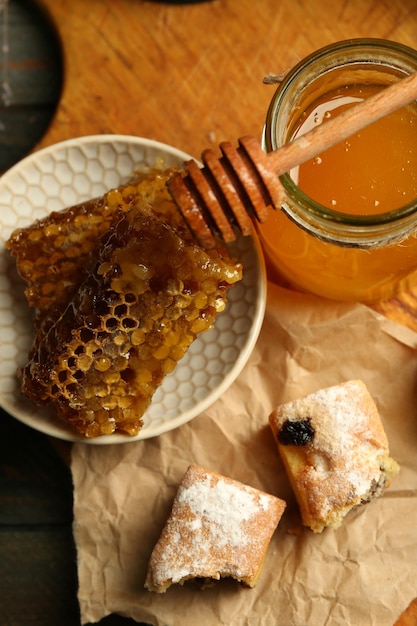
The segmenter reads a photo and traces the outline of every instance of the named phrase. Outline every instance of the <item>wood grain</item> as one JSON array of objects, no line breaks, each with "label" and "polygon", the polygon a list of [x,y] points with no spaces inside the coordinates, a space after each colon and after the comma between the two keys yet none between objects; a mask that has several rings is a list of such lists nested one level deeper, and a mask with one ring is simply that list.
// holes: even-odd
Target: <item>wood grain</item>
[{"label": "wood grain", "polygon": [[197,157],[204,148],[216,146],[223,140],[235,141],[239,136],[248,134],[260,136],[269,102],[275,86],[263,84],[263,77],[270,73],[282,74],[303,57],[321,46],[350,37],[369,36],[395,39],[409,45],[415,45],[417,25],[417,4],[411,0],[348,0],[317,0],[313,3],[306,0],[238,0],[215,0],[197,4],[177,5],[137,0],[41,0],[56,26],[63,45],[65,76],[62,97],[55,118],[40,145],[44,145],[79,135],[110,132],[135,134],[153,138],[176,146]]},{"label": "wood grain", "polygon": [[[260,136],[274,85],[263,83],[263,76],[283,74],[300,59],[323,45],[353,37],[383,37],[415,47],[417,39],[417,3],[412,0],[220,0],[191,4],[175,4],[137,0],[37,0],[49,15],[61,40],[64,60],[64,82],[59,103],[51,123],[36,148],[77,136],[100,133],[121,133],[145,136],[176,146],[198,158],[204,148],[216,148],[222,140],[234,141],[242,135]],[[75,558],[71,535],[71,487],[68,476],[45,438],[2,413],[2,444],[0,448],[0,564],[0,613],[4,626],[47,626],[58,623],[63,626],[79,626]],[[408,292],[401,297],[379,305],[383,313],[417,330],[417,293]],[[101,620],[100,624],[129,625],[134,621],[114,615]]]},{"label": "wood grain", "polygon": [[[412,0],[317,0],[313,3],[306,0],[238,0],[216,0],[194,4],[174,4],[136,0],[39,0],[55,26],[62,43],[64,62],[64,80],[61,99],[51,124],[37,147],[42,147],[64,139],[90,134],[111,133],[132,134],[155,139],[178,147],[198,158],[205,148],[216,148],[224,140],[233,142],[243,135],[261,136],[265,115],[275,87],[262,81],[267,75],[282,75],[299,60],[320,47],[339,40],[356,37],[379,37],[394,40],[413,47],[416,41],[417,27],[417,4]],[[390,318],[417,330],[417,288],[386,303],[376,303],[375,308]]]}]

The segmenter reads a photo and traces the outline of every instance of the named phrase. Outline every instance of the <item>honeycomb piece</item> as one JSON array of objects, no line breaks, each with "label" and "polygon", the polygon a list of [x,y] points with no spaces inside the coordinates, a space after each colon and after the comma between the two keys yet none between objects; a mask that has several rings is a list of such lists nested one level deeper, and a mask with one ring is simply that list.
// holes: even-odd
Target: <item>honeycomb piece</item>
[{"label": "honeycomb piece", "polygon": [[[125,185],[109,191],[102,197],[85,202],[58,212],[53,212],[44,218],[25,228],[14,231],[6,244],[15,258],[18,271],[26,284],[25,294],[29,305],[37,310],[38,320],[42,318],[50,308],[62,307],[73,297],[81,281],[92,269],[96,261],[98,242],[111,226],[116,211],[129,211],[139,199],[152,205],[155,211],[164,215],[166,220],[177,228],[181,228],[181,219],[166,189],[166,182],[174,170],[170,169],[164,170],[153,168],[148,171],[137,174],[133,180]],[[183,224],[181,236],[188,236]]]},{"label": "honeycomb piece", "polygon": [[222,256],[218,251],[205,251],[192,241],[188,234],[183,236],[143,202],[137,202],[127,211],[125,205],[113,211],[113,225],[103,239],[98,251],[94,268],[79,286],[63,312],[52,300],[40,326],[27,366],[22,370],[22,391],[39,405],[52,403],[58,415],[85,437],[94,437],[119,432],[136,435],[142,426],[142,417],[150,403],[154,393],[166,374],[172,371],[199,333],[211,328],[218,313],[225,308],[227,291],[242,275],[241,265]]}]

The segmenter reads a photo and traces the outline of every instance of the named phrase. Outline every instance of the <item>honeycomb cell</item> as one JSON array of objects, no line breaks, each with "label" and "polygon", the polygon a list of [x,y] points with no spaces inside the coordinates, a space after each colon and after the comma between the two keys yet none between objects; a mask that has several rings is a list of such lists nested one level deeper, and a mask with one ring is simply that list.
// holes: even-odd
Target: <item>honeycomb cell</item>
[{"label": "honeycomb cell", "polygon": [[33,211],[34,215],[34,219],[38,219],[42,215],[42,211],[45,204],[46,204],[48,191],[44,188],[36,187],[32,186],[28,186],[27,192],[31,195],[32,201],[34,203],[34,207]]},{"label": "honeycomb cell", "polygon": [[180,399],[185,399],[187,402],[192,395],[194,391],[193,384],[192,382],[188,380],[189,381],[184,381],[182,385],[179,387],[178,391],[178,395]]},{"label": "honeycomb cell", "polygon": [[[209,372],[203,371],[205,370],[201,370],[193,373],[192,380],[190,381],[192,384],[196,389],[201,388],[205,388],[209,382],[209,378],[210,376]],[[191,395],[192,397],[195,393],[195,389],[194,388]]]},{"label": "honeycomb cell", "polygon": [[11,342],[9,343],[5,343],[3,354],[3,357],[6,359],[15,360],[17,355],[17,347],[16,342]]},{"label": "honeycomb cell", "polygon": [[48,198],[46,205],[47,213],[49,213],[55,210],[60,210],[67,206],[72,206],[78,202],[79,197],[76,191],[72,185],[65,183],[61,188],[59,198]]},{"label": "honeycomb cell", "polygon": [[250,321],[246,316],[244,317],[239,317],[234,323],[234,332],[238,335],[243,335],[248,332],[248,330],[250,326]]},{"label": "honeycomb cell", "polygon": [[7,397],[15,393],[15,383],[13,377],[5,375],[6,374],[15,371],[15,360],[11,359],[3,358],[2,354],[2,362],[3,374],[0,378],[0,392],[1,396]]},{"label": "honeycomb cell", "polygon": [[235,333],[221,333],[218,339],[219,345],[223,348],[222,353],[224,353],[224,349],[234,345],[236,338]]},{"label": "honeycomb cell", "polygon": [[117,151],[116,147],[109,143],[98,145],[97,152],[97,161],[100,163],[105,163],[106,165],[103,171],[103,174],[110,173],[115,170],[117,171],[117,164],[116,164],[118,149]]},{"label": "honeycomb cell", "polygon": [[[44,175],[46,176],[55,172],[58,166],[59,162],[52,154],[45,153],[45,157],[42,161],[42,166],[38,168],[39,175]],[[27,171],[31,180],[33,177],[33,173],[28,169]],[[63,181],[57,180],[58,184]],[[40,183],[43,184],[44,181]],[[34,166],[36,167],[36,163]]]},{"label": "honeycomb cell", "polygon": [[229,363],[231,364],[235,362],[238,358],[239,354],[239,350],[235,345],[231,345],[223,351],[223,358],[225,363]]},{"label": "honeycomb cell", "polygon": [[84,153],[83,147],[75,147],[72,149],[65,150],[64,155],[64,160],[68,163],[68,167],[76,174],[85,172],[86,170],[88,160]]},{"label": "honeycomb cell", "polygon": [[[217,337],[213,337],[213,342],[207,346],[206,345],[205,355],[209,360],[209,364],[211,361],[216,362],[221,362],[223,350],[218,339],[218,334],[216,333]],[[230,338],[231,342],[236,340],[236,335],[232,334]]]},{"label": "honeycomb cell", "polygon": [[[116,409],[106,409],[115,431],[137,434],[142,424],[139,404],[147,407],[165,375],[183,356],[199,334],[210,329],[216,318],[215,301],[241,279],[241,264],[214,251],[206,251],[198,247],[187,230],[185,240],[147,205],[139,202],[123,207],[123,193],[115,192],[117,217],[114,226],[103,235],[99,248],[91,250],[94,262],[72,294],[58,297],[57,288],[49,289],[49,285],[67,284],[68,274],[76,276],[79,255],[72,255],[73,238],[78,247],[80,237],[79,228],[86,220],[94,222],[94,214],[89,210],[86,216],[76,207],[65,212],[65,222],[60,214],[17,233],[8,242],[22,274],[27,271],[27,283],[31,290],[42,280],[41,295],[51,297],[51,303],[37,323],[38,330],[28,364],[22,371],[22,390],[36,403],[52,403],[60,417],[87,437],[107,434],[96,414],[103,399],[110,395],[119,399]],[[193,295],[188,294],[184,282],[178,279],[178,269],[191,258],[193,263]],[[59,259],[62,250],[66,255],[47,283],[44,279],[49,270],[50,260],[45,253],[53,247]],[[167,301],[176,309],[175,323],[166,317]],[[186,385],[179,393],[189,397],[189,378],[187,374],[181,381]],[[138,343],[136,339],[136,323],[144,333],[144,342]],[[131,293],[136,294],[135,302],[126,304],[125,293],[131,301]],[[110,381],[108,371],[121,374]],[[115,354],[102,356],[113,345]],[[32,253],[28,257],[28,248],[25,239],[32,244]],[[71,228],[64,234],[63,225],[71,223]],[[165,339],[172,333],[176,343]],[[82,274],[86,270],[82,265],[78,271]],[[205,305],[203,312],[197,307]],[[118,419],[121,408],[124,414]]]},{"label": "honeycomb cell", "polygon": [[193,360],[193,366],[196,373],[200,370],[204,370],[206,365],[206,360],[203,353],[196,352],[195,356]]},{"label": "honeycomb cell", "polygon": [[207,367],[206,369],[207,373],[211,376],[218,375],[221,373],[223,364],[228,362],[228,360],[223,358],[224,356],[223,354],[221,360],[212,360],[207,363]]},{"label": "honeycomb cell", "polygon": [[96,184],[92,186],[92,197],[97,197],[102,194],[105,190],[113,188],[120,184],[120,179],[117,170],[105,172],[103,177],[103,181],[102,185]]},{"label": "honeycomb cell", "polygon": [[1,293],[1,297],[0,308],[3,309],[7,309],[11,310],[11,309],[13,305],[13,299],[12,295],[8,290],[7,292]]},{"label": "honeycomb cell", "polygon": [[81,173],[76,173],[73,179],[73,183],[74,187],[81,196],[88,197],[92,197],[91,192],[91,182],[87,175],[88,174],[84,171]]},{"label": "honeycomb cell", "polygon": [[2,212],[1,219],[5,226],[14,226],[15,222],[15,216],[13,212],[10,208],[11,207],[7,207],[5,208],[7,209]]},{"label": "honeycomb cell", "polygon": [[95,159],[90,159],[87,164],[86,173],[90,181],[93,180],[102,180],[104,175],[103,168],[100,162]]},{"label": "honeycomb cell", "polygon": [[117,155],[116,165],[116,169],[119,171],[134,172],[137,168],[131,157],[128,153],[121,153]]},{"label": "honeycomb cell", "polygon": [[[243,238],[233,245],[242,259],[244,270],[244,280],[230,291],[226,310],[217,319],[213,329],[200,335],[180,362],[165,378],[155,394],[153,402],[144,415],[144,427],[132,440],[148,438],[177,427],[207,409],[232,382],[240,372],[256,341],[265,305],[265,274],[261,255],[256,239]],[[126,180],[132,172],[144,166],[153,167],[156,162],[165,166],[178,166],[191,157],[168,146],[136,137],[103,136],[70,141],[38,151],[7,172],[0,181],[0,215],[11,209],[15,215],[15,224],[5,225],[2,219],[0,226],[0,241],[2,258],[8,257],[3,244],[10,236],[12,228],[24,227],[33,221],[34,215],[44,217],[52,210],[58,210],[85,200],[73,183],[78,173],[85,173],[88,159],[98,160],[103,168],[103,181],[89,179],[88,193],[95,198]],[[5,311],[0,309],[0,402],[11,412],[34,428],[63,439],[77,440],[76,436],[54,420],[47,409],[38,409],[22,400],[16,375],[17,365],[23,366],[22,360],[30,344],[33,330],[32,315],[22,301],[22,286],[14,279],[7,284],[10,263],[4,264],[0,260],[0,289],[11,290],[13,301],[11,316],[4,316]],[[51,198],[42,183],[42,173],[52,173],[60,182],[60,189],[56,198]],[[229,349],[220,346],[219,335],[231,333],[238,360],[231,363]],[[18,355],[16,360],[5,359],[3,355],[9,341],[18,345]],[[126,438],[111,434],[94,443],[122,443]],[[183,385],[187,390],[189,397],[184,397]],[[188,372],[180,375],[183,380],[178,380],[178,372]]]},{"label": "honeycomb cell", "polygon": [[48,196],[56,196],[59,194],[61,185],[52,172],[51,174],[43,174],[41,183],[44,188],[48,190]]},{"label": "honeycomb cell", "polygon": [[[14,326],[15,319],[13,310],[10,308],[1,308],[1,318],[2,334],[6,335],[6,333],[3,329],[10,329],[9,341],[13,336],[14,337],[16,332]],[[6,343],[6,336],[5,339],[5,345],[8,345],[8,340]]]},{"label": "honeycomb cell", "polygon": [[71,169],[66,161],[55,164],[57,168],[51,170],[51,174],[55,177],[55,179],[59,185],[59,191],[62,192],[62,190],[66,185],[70,185],[72,182],[74,174],[73,170]]},{"label": "honeycomb cell", "polygon": [[15,189],[17,194],[25,194],[29,185],[34,181],[39,181],[42,175],[43,169],[43,164],[41,168],[41,166],[34,160],[30,161],[25,169],[20,171],[14,182],[13,188]]}]

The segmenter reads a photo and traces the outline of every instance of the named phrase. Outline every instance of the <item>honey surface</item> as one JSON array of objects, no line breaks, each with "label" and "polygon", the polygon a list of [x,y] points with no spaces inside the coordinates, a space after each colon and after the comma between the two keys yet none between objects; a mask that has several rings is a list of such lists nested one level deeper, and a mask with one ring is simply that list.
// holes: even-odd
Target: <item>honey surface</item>
[{"label": "honey surface", "polygon": [[[366,215],[385,212],[398,208],[417,197],[417,106],[409,105],[385,117],[298,167],[291,175],[300,188],[308,195],[322,204],[339,212]],[[294,133],[294,137],[302,135],[313,127],[331,119],[346,109],[377,92],[378,88],[374,86],[355,86],[337,90],[318,99],[309,111],[304,113]]]},{"label": "honey surface", "polygon": [[[297,184],[307,195],[336,212],[360,215],[380,214],[398,208],[417,198],[417,106],[411,105],[377,122],[297,168],[290,173]],[[273,212],[259,230],[265,251],[275,269],[294,287],[336,300],[371,301],[390,297],[398,291],[408,288],[417,282],[417,240],[414,233],[393,244],[378,248],[364,249],[336,245],[310,235],[288,218],[284,211]],[[303,114],[294,130],[295,135],[303,134],[313,126],[322,123],[374,92],[375,87],[366,86],[340,90],[318,100]]]}]

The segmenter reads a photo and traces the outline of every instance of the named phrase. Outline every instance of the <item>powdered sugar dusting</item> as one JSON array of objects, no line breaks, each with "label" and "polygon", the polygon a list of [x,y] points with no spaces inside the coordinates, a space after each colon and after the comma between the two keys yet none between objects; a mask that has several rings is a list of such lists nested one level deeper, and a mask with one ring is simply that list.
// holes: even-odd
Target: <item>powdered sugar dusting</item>
[{"label": "powdered sugar dusting", "polygon": [[283,406],[280,412],[280,423],[288,419],[295,421],[305,418],[310,418],[315,433],[312,448],[317,451],[321,451],[335,458],[352,457],[359,449],[362,456],[365,447],[370,454],[373,447],[380,454],[382,449],[387,450],[388,446],[386,436],[380,423],[376,407],[363,384],[358,381],[348,381],[346,383],[323,389]]},{"label": "powdered sugar dusting", "polygon": [[291,467],[291,454],[298,456],[295,480],[313,517],[324,520],[338,512],[346,511],[366,498],[373,488],[381,479],[383,459],[388,458],[388,441],[377,408],[364,383],[358,380],[351,380],[319,391],[280,406],[271,417],[271,424],[276,435],[286,421],[298,421],[308,419],[314,431],[314,436],[311,442],[293,452],[280,445],[280,450],[283,455],[288,454],[288,462]]},{"label": "powdered sugar dusting", "polygon": [[256,574],[262,563],[267,546],[285,507],[285,503],[270,495],[227,478],[195,466],[190,466],[183,479],[176,496],[171,513],[160,539],[153,552],[150,563],[153,581],[156,586],[181,582],[189,578],[212,578],[217,579],[223,576],[231,576],[238,579],[249,579]]},{"label": "powdered sugar dusting", "polygon": [[259,511],[259,506],[254,494],[243,488],[238,489],[232,484],[228,483],[221,479],[213,484],[209,476],[205,476],[202,480],[191,485],[187,489],[183,489],[178,498],[179,502],[188,505],[191,513],[198,518],[210,521],[210,534],[219,546],[223,545],[227,542],[231,545],[245,545],[248,541],[248,537],[245,531],[243,522],[251,519]]}]

